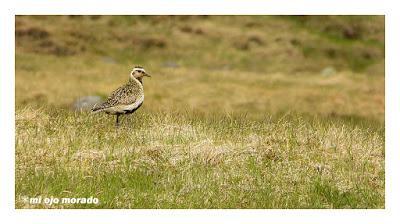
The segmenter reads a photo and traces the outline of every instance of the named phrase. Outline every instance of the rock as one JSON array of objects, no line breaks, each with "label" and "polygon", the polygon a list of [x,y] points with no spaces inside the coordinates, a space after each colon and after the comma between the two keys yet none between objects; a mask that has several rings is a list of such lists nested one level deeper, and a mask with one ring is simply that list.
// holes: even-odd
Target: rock
[{"label": "rock", "polygon": [[179,64],[175,63],[177,62],[171,61],[165,61],[167,62],[163,63],[163,66],[169,68],[176,68],[180,67]]},{"label": "rock", "polygon": [[331,76],[336,74],[337,72],[335,68],[331,67],[327,67],[325,68],[321,71],[321,75],[324,76]]},{"label": "rock", "polygon": [[81,97],[76,100],[73,104],[73,109],[80,112],[83,111],[90,111],[93,107],[94,105],[102,102],[102,98],[99,96],[84,96],[86,97]]},{"label": "rock", "polygon": [[117,64],[116,60],[114,58],[106,56],[105,56],[101,58],[104,63],[113,64]]}]

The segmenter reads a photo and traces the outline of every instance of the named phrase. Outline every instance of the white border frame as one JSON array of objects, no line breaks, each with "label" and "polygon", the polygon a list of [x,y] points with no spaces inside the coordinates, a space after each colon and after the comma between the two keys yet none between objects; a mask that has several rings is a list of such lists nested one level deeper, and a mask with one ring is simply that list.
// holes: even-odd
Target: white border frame
[{"label": "white border frame", "polygon": [[[149,0],[135,1],[113,0],[108,2],[91,0],[86,1],[66,0],[59,1],[49,0],[32,1],[26,0],[18,0],[11,3],[0,2],[1,7],[0,27],[2,31],[0,44],[1,48],[0,63],[1,123],[0,173],[1,171],[0,189],[1,217],[7,217],[11,223],[93,223],[122,223],[133,222],[200,223],[263,223],[267,221],[275,223],[364,223],[388,223],[399,220],[399,205],[400,193],[395,189],[400,189],[400,179],[397,173],[400,169],[400,140],[399,136],[400,97],[398,84],[400,84],[399,54],[400,28],[400,18],[395,1],[347,0],[325,1],[319,0],[272,0],[268,1],[220,0],[211,1],[207,0],[171,0]],[[150,209],[128,210],[95,209],[85,210],[15,210],[15,177],[14,172],[15,156],[14,152],[15,144],[15,35],[14,16],[21,14],[102,14],[106,15],[129,14],[227,14],[231,15],[256,14],[269,15],[314,14],[350,14],[354,15],[371,14],[386,15],[386,55],[385,105],[386,135],[385,147],[386,151],[386,174],[385,209],[361,210],[290,210],[276,209],[272,210],[252,209],[244,210],[240,209],[228,210],[221,209],[215,210],[154,210]]]}]

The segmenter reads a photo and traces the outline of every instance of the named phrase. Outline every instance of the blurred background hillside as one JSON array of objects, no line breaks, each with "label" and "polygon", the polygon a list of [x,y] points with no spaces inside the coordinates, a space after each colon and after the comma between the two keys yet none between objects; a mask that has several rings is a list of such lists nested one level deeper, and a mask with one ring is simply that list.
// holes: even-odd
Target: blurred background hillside
[{"label": "blurred background hillside", "polygon": [[16,16],[16,106],[69,108],[76,99],[90,94],[106,97],[108,93],[126,81],[133,65],[141,64],[154,77],[145,80],[146,102],[145,110],[177,110],[188,109],[200,112],[235,112],[258,116],[268,114],[277,114],[289,111],[304,114],[374,120],[383,122],[384,113],[384,16],[378,16]]},{"label": "blurred background hillside", "polygon": [[[70,197],[98,197],[101,203],[97,205],[53,205],[61,208],[385,208],[384,97],[385,93],[384,48],[384,16],[16,16],[16,208],[45,208],[50,206],[28,204],[26,198],[39,196]],[[144,79],[145,99],[143,106],[131,116],[123,116],[120,128],[114,126],[115,118],[105,114],[76,113],[76,104],[90,95],[97,99],[106,98],[110,92],[127,82],[132,66],[141,64],[152,77]]]}]

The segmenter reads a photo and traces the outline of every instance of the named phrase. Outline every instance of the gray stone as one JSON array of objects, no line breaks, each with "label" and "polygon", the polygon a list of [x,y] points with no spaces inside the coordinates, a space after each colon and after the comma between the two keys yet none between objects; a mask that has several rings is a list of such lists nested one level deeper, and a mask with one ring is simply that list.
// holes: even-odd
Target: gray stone
[{"label": "gray stone", "polygon": [[330,66],[325,68],[321,71],[321,75],[324,76],[331,76],[336,74],[337,73],[336,69]]},{"label": "gray stone", "polygon": [[76,111],[90,111],[93,107],[94,105],[102,102],[102,98],[99,96],[84,96],[86,97],[81,97],[76,100],[73,104],[73,109]]},{"label": "gray stone", "polygon": [[117,63],[115,59],[111,57],[105,56],[103,58],[102,56],[102,61],[109,64],[116,64]]},{"label": "gray stone", "polygon": [[179,64],[173,61],[167,61],[163,63],[163,66],[169,68],[176,68],[180,67]]}]

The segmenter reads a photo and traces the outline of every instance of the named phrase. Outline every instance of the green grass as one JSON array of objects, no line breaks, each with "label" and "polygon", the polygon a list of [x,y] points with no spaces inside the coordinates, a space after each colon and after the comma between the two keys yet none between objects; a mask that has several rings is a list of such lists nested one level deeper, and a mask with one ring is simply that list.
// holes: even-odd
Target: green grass
[{"label": "green grass", "polygon": [[[150,113],[140,112],[134,117],[124,117],[121,128],[114,128],[112,119],[106,115],[76,114],[59,111],[25,109],[17,111],[17,171],[16,181],[17,207],[27,207],[20,199],[24,196],[44,195],[58,197],[98,197],[101,203],[94,208],[382,208],[384,204],[384,136],[367,128],[362,129],[340,121],[321,121],[317,119],[305,121],[299,116],[290,116],[277,120],[270,118],[254,120],[239,116],[229,117],[218,115],[204,117],[188,113]],[[87,208],[93,206],[81,205],[73,208]]]},{"label": "green grass", "polygon": [[[75,17],[17,16],[16,22],[16,208],[384,208],[385,189],[384,108],[384,17],[306,17],[258,16],[158,17],[135,16]],[[125,82],[133,64],[142,64],[153,77],[144,81],[146,99],[142,107],[133,115],[121,117],[122,127],[114,128],[115,117],[74,111],[70,106],[81,96],[96,95],[105,98],[114,89]],[[32,205],[25,202],[24,197],[97,197],[101,202],[97,205]],[[358,33],[350,39],[343,37],[343,28],[354,26]],[[322,76],[320,71],[328,66],[335,67],[336,73],[330,76]]]}]

